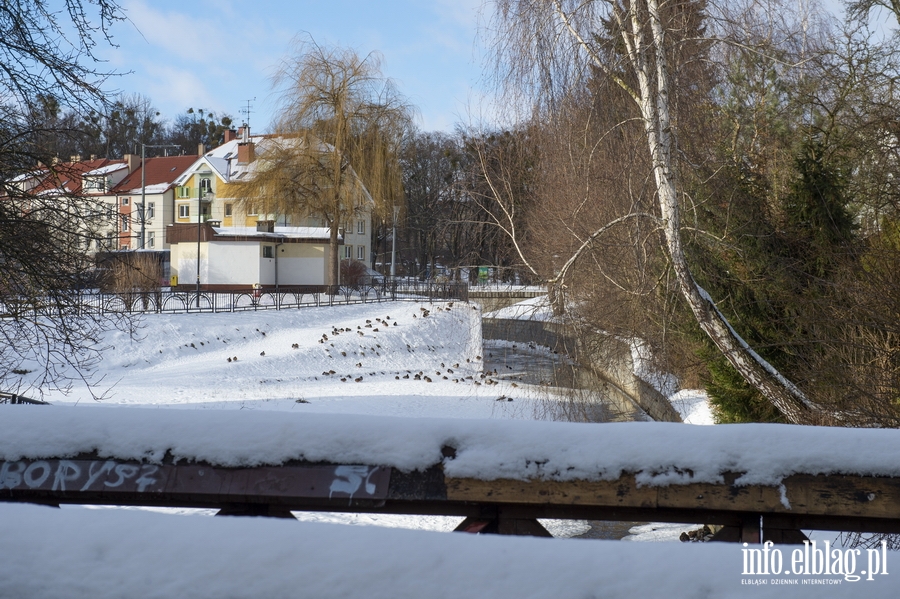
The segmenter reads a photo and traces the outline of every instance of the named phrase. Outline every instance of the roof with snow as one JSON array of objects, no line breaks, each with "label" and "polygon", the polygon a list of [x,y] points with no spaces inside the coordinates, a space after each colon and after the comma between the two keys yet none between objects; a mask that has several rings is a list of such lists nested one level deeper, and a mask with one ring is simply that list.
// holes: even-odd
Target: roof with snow
[{"label": "roof with snow", "polygon": [[34,194],[45,193],[71,194],[76,195],[82,193],[82,178],[86,175],[102,168],[123,165],[127,166],[124,160],[111,160],[106,158],[85,161],[60,163],[45,168],[43,180],[31,190]]},{"label": "roof with snow", "polygon": [[213,227],[217,237],[260,237],[275,238],[282,237],[288,239],[315,239],[328,240],[330,235],[330,230],[326,227],[298,227],[276,226],[273,233],[259,231],[253,227]]},{"label": "roof with snow", "polygon": [[[259,166],[260,160],[264,160],[266,153],[275,150],[283,150],[298,146],[305,142],[304,138],[296,136],[272,135],[256,135],[248,137],[248,142],[243,142],[240,138],[229,141],[209,151],[179,178],[176,184],[183,184],[193,172],[195,172],[204,164],[210,167],[223,182],[228,183],[247,179],[255,173]],[[239,146],[244,143],[251,143],[254,147],[254,160],[248,163],[238,163]],[[374,205],[374,200],[351,166],[350,170],[359,182],[359,187],[365,199],[370,205]],[[319,140],[319,151],[328,152],[334,150],[331,145]]]},{"label": "roof with snow", "polygon": [[[197,243],[198,239],[203,242],[226,242],[249,241],[258,242],[327,244],[330,238],[330,230],[326,227],[300,227],[278,226],[274,227],[274,232],[259,231],[253,227],[214,227],[208,222],[203,224],[199,231],[197,223],[177,223],[167,226],[166,238],[169,244],[184,243]],[[344,240],[339,235],[339,244]]]},{"label": "roof with snow", "polygon": [[101,176],[127,168],[127,164],[123,162],[116,162],[101,167],[88,172],[84,172],[83,176]]},{"label": "roof with snow", "polygon": [[141,193],[142,175],[146,188],[145,193],[163,193],[175,185],[177,180],[198,160],[196,154],[186,156],[147,158],[145,165],[136,169],[112,189],[112,193]]}]

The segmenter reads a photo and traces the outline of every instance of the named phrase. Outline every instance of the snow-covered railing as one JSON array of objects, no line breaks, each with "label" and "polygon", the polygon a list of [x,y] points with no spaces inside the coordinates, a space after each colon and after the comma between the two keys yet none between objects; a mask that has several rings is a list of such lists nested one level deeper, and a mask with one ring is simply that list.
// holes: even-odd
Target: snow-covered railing
[{"label": "snow-covered railing", "polygon": [[54,407],[43,410],[4,407],[0,420],[0,500],[57,503],[214,507],[231,514],[287,515],[292,510],[458,515],[467,517],[459,529],[546,535],[535,518],[693,522],[723,525],[721,540],[760,541],[760,519],[765,537],[777,542],[801,541],[800,528],[900,533],[900,431],[764,425],[697,427],[664,423],[577,424],[552,422],[385,418],[366,416],[235,411]]},{"label": "snow-covered railing", "polygon": [[47,401],[37,400],[21,395],[0,391],[0,404],[21,404],[44,405],[49,405]]}]

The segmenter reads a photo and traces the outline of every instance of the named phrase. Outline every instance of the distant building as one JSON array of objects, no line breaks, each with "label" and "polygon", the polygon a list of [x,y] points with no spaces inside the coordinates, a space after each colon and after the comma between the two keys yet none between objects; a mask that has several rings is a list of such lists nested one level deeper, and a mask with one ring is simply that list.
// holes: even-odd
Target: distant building
[{"label": "distant building", "polygon": [[[329,230],[323,227],[278,227],[271,221],[260,221],[258,227],[224,227],[212,220],[199,224],[177,224],[170,226],[167,234],[171,249],[172,284],[182,288],[195,288],[198,278],[202,288],[211,290],[291,287],[311,285],[326,285],[324,259],[329,240]],[[198,248],[200,258],[198,271]]]},{"label": "distant building", "polygon": [[[176,182],[174,226],[168,228],[167,238],[172,247],[171,268],[180,285],[197,285],[197,238],[200,234],[200,284],[203,288],[265,286],[325,285],[329,260],[329,230],[322,216],[313,213],[289,215],[266,212],[264,199],[245,208],[228,188],[230,184],[253,177],[268,150],[279,144],[295,143],[294,139],[268,135],[251,136],[246,126],[237,131],[226,132],[225,143],[199,157]],[[348,199],[354,206],[354,218],[340,230],[341,259],[352,259],[367,263],[370,259],[374,202],[361,183],[359,197]],[[196,226],[198,222],[212,225],[206,229]]]},{"label": "distant building", "polygon": [[180,156],[147,158],[145,165],[140,165],[140,158],[128,154],[129,174],[112,188],[108,200],[114,207],[116,217],[114,238],[116,249],[124,250],[131,249],[163,250],[169,248],[165,238],[166,226],[175,222],[176,208],[176,181],[197,161],[197,156]]},{"label": "distant building", "polygon": [[[196,162],[197,156],[186,156],[147,158],[144,165],[137,155],[127,154],[123,160],[95,159],[84,160],[75,155],[70,162],[57,162],[49,166],[40,166],[13,179],[11,183],[22,192],[34,198],[51,198],[57,202],[60,214],[68,212],[69,218],[77,218],[86,254],[124,250],[150,249],[165,250],[165,227],[174,221],[175,180],[183,175],[185,170]],[[145,200],[146,210],[141,209]]]}]

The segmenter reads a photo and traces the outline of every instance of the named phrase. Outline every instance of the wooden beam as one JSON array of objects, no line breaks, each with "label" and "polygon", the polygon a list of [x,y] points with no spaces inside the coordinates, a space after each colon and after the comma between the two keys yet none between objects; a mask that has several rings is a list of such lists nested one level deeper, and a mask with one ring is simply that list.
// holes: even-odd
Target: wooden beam
[{"label": "wooden beam", "polygon": [[224,513],[285,515],[292,511],[341,511],[346,512],[451,515],[494,521],[512,531],[529,529],[531,534],[544,534],[530,523],[538,518],[705,523],[737,528],[738,538],[759,543],[759,515],[763,515],[763,536],[799,539],[795,533],[802,529],[823,529],[868,532],[900,532],[900,479],[843,475],[795,475],[785,478],[781,487],[738,484],[740,474],[726,472],[722,482],[661,486],[637,485],[635,474],[629,473],[610,481],[483,480],[446,477],[440,464],[423,471],[405,472],[377,466],[291,462],[282,466],[227,468],[198,463],[173,463],[152,464],[82,455],[69,459],[28,459],[0,462],[0,501],[219,508]]}]

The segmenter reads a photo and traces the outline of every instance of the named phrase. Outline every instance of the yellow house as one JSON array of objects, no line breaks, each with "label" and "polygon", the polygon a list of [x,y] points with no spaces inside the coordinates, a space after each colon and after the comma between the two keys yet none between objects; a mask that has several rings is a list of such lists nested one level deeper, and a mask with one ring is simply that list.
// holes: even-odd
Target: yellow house
[{"label": "yellow house", "polygon": [[[211,223],[213,231],[206,247],[201,240],[200,273],[201,285],[220,285],[271,284],[264,282],[275,277],[274,261],[272,267],[272,276],[262,276],[267,267],[250,266],[252,250],[241,250],[240,269],[248,271],[246,276],[217,278],[211,274],[204,280],[202,263],[206,260],[208,273],[219,272],[218,260],[234,259],[238,243],[255,245],[261,260],[267,243],[278,244],[282,273],[293,272],[289,278],[281,277],[280,285],[322,285],[327,279],[328,235],[329,231],[323,218],[314,214],[308,214],[299,218],[267,212],[265,202],[243,208],[229,188],[230,184],[253,177],[259,159],[272,144],[284,143],[284,138],[265,135],[251,136],[246,125],[239,130],[226,132],[225,143],[201,156],[176,182],[174,225],[167,232],[167,242],[173,246],[171,260],[173,273],[178,271],[178,261],[192,252],[193,269],[185,262],[184,268],[192,270],[191,281],[196,284],[197,230],[204,231],[197,223]],[[371,264],[373,199],[363,187],[353,219],[340,230],[340,258],[357,260],[367,265]],[[313,240],[321,241],[324,234],[324,251],[315,250],[315,258],[320,261],[320,273],[311,267]],[[193,225],[193,250],[190,243],[190,232],[181,233],[182,225]],[[295,266],[303,263],[304,267],[288,268],[286,260],[296,259]],[[205,246],[210,253],[204,258],[203,253]],[[217,250],[231,248],[224,253]],[[185,280],[180,275],[179,285]],[[220,279],[229,283],[216,283]]]}]

